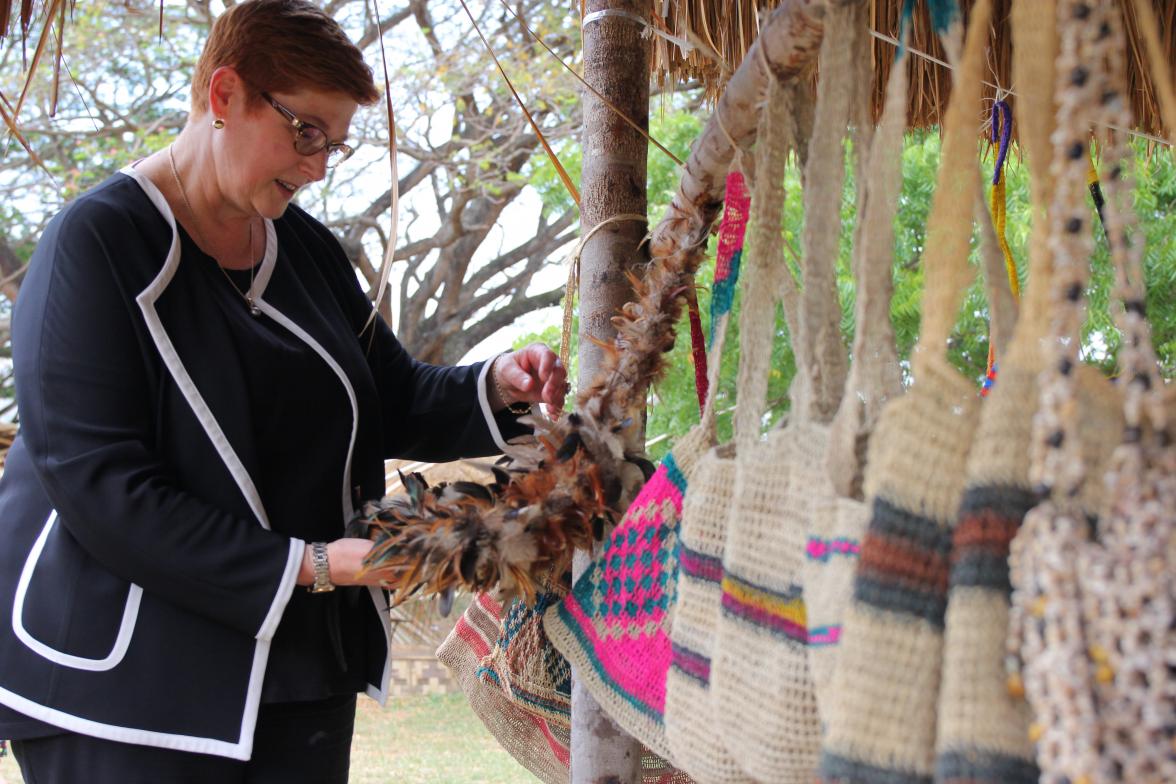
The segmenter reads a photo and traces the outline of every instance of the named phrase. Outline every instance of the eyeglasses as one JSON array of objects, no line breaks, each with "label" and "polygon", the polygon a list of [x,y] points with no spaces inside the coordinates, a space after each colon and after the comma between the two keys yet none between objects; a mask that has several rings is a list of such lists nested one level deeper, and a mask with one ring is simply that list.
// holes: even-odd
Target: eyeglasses
[{"label": "eyeglasses", "polygon": [[345,161],[355,152],[349,144],[330,142],[325,131],[316,126],[299,119],[295,114],[263,91],[260,95],[271,104],[290,124],[295,130],[294,148],[300,155],[311,156],[327,149],[326,167],[331,168]]}]

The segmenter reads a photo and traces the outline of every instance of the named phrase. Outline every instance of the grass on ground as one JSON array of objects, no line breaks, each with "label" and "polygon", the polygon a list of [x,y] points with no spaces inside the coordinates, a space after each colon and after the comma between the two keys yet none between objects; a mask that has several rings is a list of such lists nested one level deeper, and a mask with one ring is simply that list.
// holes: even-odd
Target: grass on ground
[{"label": "grass on ground", "polygon": [[[497,743],[473,713],[462,694],[393,698],[383,710],[373,700],[360,696],[352,754],[350,784],[537,784],[538,780],[516,762]],[[10,754],[0,760],[0,784],[23,784],[18,767]]]}]

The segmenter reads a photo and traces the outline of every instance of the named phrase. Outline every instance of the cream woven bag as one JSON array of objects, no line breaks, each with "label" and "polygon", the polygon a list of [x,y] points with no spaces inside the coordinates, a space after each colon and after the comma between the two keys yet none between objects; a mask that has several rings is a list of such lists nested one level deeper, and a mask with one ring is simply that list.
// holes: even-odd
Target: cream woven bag
[{"label": "cream woven bag", "polygon": [[[1043,348],[1050,334],[1053,265],[1048,243],[1047,207],[1053,192],[1048,173],[1056,44],[1053,0],[1038,0],[1013,6],[1014,62],[1021,88],[1021,142],[1029,161],[1034,219],[1027,300],[1007,355],[1000,358],[1000,373],[982,410],[967,468],[967,483],[952,543],[949,601],[946,616],[944,666],[938,716],[936,781],[945,783],[963,780],[994,784],[1028,784],[1039,780],[1029,733],[1030,714],[1016,679],[1010,682],[1005,664],[1010,592],[1008,562],[1009,545],[1029,509],[1036,504],[1029,473],[1033,418],[1040,395],[1038,377],[1048,362]],[[1075,375],[1084,414],[1078,432],[1086,462],[1101,474],[1122,427],[1115,393],[1093,368],[1084,367]],[[1102,484],[1087,483],[1080,501],[1085,514],[1096,515],[1101,505]]]},{"label": "cream woven bag", "polygon": [[741,326],[742,347],[736,434],[737,451],[733,506],[723,558],[722,607],[717,630],[712,685],[719,712],[717,731],[744,770],[758,781],[785,784],[812,781],[818,760],[821,732],[813,680],[808,665],[809,626],[801,586],[807,530],[818,512],[826,513],[835,496],[825,465],[829,419],[836,410],[845,384],[847,358],[840,331],[840,311],[834,274],[841,225],[840,204],[845,167],[842,140],[849,121],[854,82],[851,78],[851,62],[865,50],[866,6],[860,2],[831,7],[826,15],[814,125],[805,172],[804,269],[798,328],[791,333],[798,374],[793,381],[793,405],[786,425],[759,439],[763,400],[770,363],[773,326],[748,305],[753,297],[767,300],[780,285],[796,286],[786,267],[772,258],[760,259],[762,286],[749,279]]},{"label": "cream woven bag", "polygon": [[[734,444],[714,445],[697,460],[683,499],[679,537],[677,594],[671,617],[670,633],[671,659],[666,676],[664,720],[666,741],[672,762],[701,784],[750,784],[735,761],[729,754],[714,731],[715,713],[710,686],[711,661],[719,606],[722,555],[734,481]],[[712,446],[715,441],[715,409],[726,327],[729,316],[725,316],[716,327],[710,362],[711,377],[699,431],[705,433]],[[753,195],[753,210],[760,193]],[[748,278],[746,257],[743,278]],[[753,245],[750,250],[753,259],[757,249]]]},{"label": "cream woven bag", "polygon": [[975,385],[947,363],[946,348],[959,305],[972,273],[967,262],[972,210],[979,184],[975,148],[975,112],[980,103],[980,85],[992,3],[980,0],[971,9],[967,37],[944,122],[943,154],[928,226],[925,260],[925,288],[920,342],[913,361],[913,384],[907,394],[886,407],[871,441],[865,483],[872,514],[854,582],[854,596],[845,618],[820,769],[824,781],[887,782],[924,782],[932,775],[950,536],[963,488],[964,469],[976,422],[979,399]]},{"label": "cream woven bag", "polygon": [[[901,160],[906,120],[908,77],[903,51],[890,74],[885,108],[877,129],[860,162],[858,212],[853,258],[856,290],[853,360],[840,406],[829,429],[826,464],[835,495],[817,495],[814,511],[805,528],[805,544],[802,583],[807,623],[808,662],[822,722],[827,721],[829,706],[834,697],[831,688],[843,618],[852,593],[852,579],[870,511],[860,499],[867,443],[884,406],[902,393],[901,375],[889,309],[893,285],[891,269],[894,249],[894,225],[902,179]],[[870,85],[869,73],[856,75],[855,84]]]},{"label": "cream woven bag", "polygon": [[724,746],[715,730],[717,718],[710,685],[711,663],[720,596],[721,560],[734,476],[733,444],[714,447],[700,459],[683,502],[677,603],[674,610],[670,636],[672,657],[666,680],[665,726],[672,762],[700,784],[742,784],[750,781]]},{"label": "cream woven bag", "polygon": [[[736,442],[717,446],[700,459],[683,501],[678,593],[671,626],[672,661],[666,680],[665,726],[672,761],[700,784],[741,784],[752,781],[723,743],[723,735],[716,731],[720,719],[710,683],[720,608],[723,557],[735,483],[735,451],[748,418],[740,413],[754,408],[753,427],[758,435],[759,419],[764,407],[767,365],[757,336],[772,328],[777,287],[770,281],[783,270],[778,224],[781,208],[784,169],[791,133],[780,131],[789,111],[788,91],[772,85],[761,119],[756,152],[756,183],[752,198],[753,222],[742,274],[742,310],[738,405],[736,415]],[[703,420],[713,433],[717,384],[711,384]],[[723,336],[717,331],[712,369],[719,367]],[[753,369],[764,377],[750,387],[744,381]]]}]

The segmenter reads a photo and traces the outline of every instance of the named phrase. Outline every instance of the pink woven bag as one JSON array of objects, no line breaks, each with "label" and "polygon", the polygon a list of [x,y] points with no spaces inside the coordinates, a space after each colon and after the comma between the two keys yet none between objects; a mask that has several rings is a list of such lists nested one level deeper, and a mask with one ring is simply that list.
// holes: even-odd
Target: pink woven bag
[{"label": "pink woven bag", "polygon": [[[708,433],[700,424],[680,439],[636,498],[602,552],[562,602],[548,610],[543,621],[549,640],[571,663],[581,683],[619,726],[664,759],[670,756],[664,725],[666,673],[670,666],[669,613],[677,595],[679,559],[678,531],[684,493],[699,458],[710,445]],[[721,226],[712,305],[712,324],[730,310],[733,288],[738,275],[750,201],[740,173],[728,176],[725,210]]]}]

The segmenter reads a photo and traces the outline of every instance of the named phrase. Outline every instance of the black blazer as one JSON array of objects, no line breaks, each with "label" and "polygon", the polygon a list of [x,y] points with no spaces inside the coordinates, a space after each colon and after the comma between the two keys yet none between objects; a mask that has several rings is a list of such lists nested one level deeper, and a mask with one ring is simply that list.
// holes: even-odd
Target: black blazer
[{"label": "black blazer", "polygon": [[[294,588],[305,541],[338,539],[357,502],[383,495],[385,456],[440,460],[495,453],[519,430],[512,418],[491,414],[484,385],[488,363],[456,368],[430,366],[411,359],[380,319],[364,331],[371,308],[334,236],[295,206],[267,228],[266,253],[252,288],[262,315],[252,323],[243,301],[177,228],[165,199],[146,177],[129,168],[71,204],[51,222],[34,255],[15,310],[13,340],[21,430],[9,454],[0,494],[0,704],[55,727],[113,740],[247,759],[271,653],[291,674],[306,671],[311,684],[329,670],[325,601]],[[339,663],[357,685],[382,702],[389,679],[386,598],[373,588],[346,614]],[[267,476],[260,422],[304,432],[315,464],[305,479]],[[283,409],[281,389],[258,381],[281,376],[282,346],[299,350],[327,388],[320,410]],[[313,424],[328,409],[343,427],[320,436],[338,447],[317,452]],[[254,335],[277,346],[266,354],[249,348]]]}]

